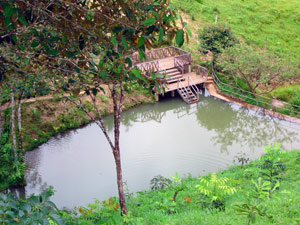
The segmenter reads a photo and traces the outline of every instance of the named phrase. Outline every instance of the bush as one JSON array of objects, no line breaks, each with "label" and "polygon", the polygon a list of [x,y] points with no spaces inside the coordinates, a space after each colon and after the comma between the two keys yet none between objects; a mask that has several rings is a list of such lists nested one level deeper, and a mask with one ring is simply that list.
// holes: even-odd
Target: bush
[{"label": "bush", "polygon": [[160,175],[155,176],[150,182],[151,188],[151,190],[161,190],[165,188],[168,188],[170,186],[171,182],[171,180]]},{"label": "bush", "polygon": [[48,189],[47,191],[42,193],[42,194],[37,196],[31,195],[28,199],[24,200],[19,200],[15,198],[12,194],[8,194],[8,195],[0,193],[0,203],[1,207],[0,214],[0,224],[12,224],[10,225],[19,224],[51,224],[55,223],[58,225],[64,224],[63,220],[59,217],[59,211],[53,202],[49,200],[50,196],[54,193],[52,189]]},{"label": "bush", "polygon": [[218,25],[213,24],[213,25],[206,26],[199,34],[199,38],[201,42],[201,46],[200,51],[204,53],[212,52],[214,56],[218,55],[220,53],[225,49],[231,47],[236,43],[238,42],[236,38],[234,37],[230,27],[224,25],[216,24]]}]

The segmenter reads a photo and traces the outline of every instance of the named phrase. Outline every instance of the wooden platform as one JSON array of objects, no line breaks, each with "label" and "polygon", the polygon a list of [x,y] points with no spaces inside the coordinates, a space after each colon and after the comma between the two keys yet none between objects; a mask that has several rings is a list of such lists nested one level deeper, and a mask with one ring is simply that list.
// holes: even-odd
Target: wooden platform
[{"label": "wooden platform", "polygon": [[173,68],[175,67],[174,62],[174,57],[167,57],[169,58],[159,59],[159,66],[161,71],[169,68]]},{"label": "wooden platform", "polygon": [[[183,77],[186,79],[183,81],[182,82],[185,87],[189,86],[188,83],[188,76],[190,76],[192,80],[193,80],[195,85],[201,84],[206,82],[207,78],[205,76],[197,75],[197,74],[193,72],[191,73],[183,74]],[[174,83],[166,85],[165,92],[166,93],[172,91],[177,90],[178,85],[177,82]]]}]

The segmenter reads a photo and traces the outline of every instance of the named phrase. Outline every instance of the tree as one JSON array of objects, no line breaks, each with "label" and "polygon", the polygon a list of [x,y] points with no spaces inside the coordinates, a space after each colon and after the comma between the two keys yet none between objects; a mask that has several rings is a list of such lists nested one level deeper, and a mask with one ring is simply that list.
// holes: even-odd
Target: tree
[{"label": "tree", "polygon": [[231,47],[237,43],[238,42],[236,38],[234,36],[232,32],[230,27],[220,24],[213,24],[207,26],[203,28],[199,35],[200,43],[200,52],[202,52],[206,54],[210,52],[213,54],[212,64],[214,65],[218,55],[224,50],[227,48]]},{"label": "tree", "polygon": [[222,69],[224,73],[230,73],[234,77],[243,81],[247,86],[253,97],[256,97],[257,94],[262,95],[270,92],[285,83],[290,81],[291,77],[295,78],[298,74],[295,67],[294,67],[282,59],[270,52],[263,51],[257,51],[252,48],[248,46],[238,46],[231,48],[229,48],[218,58],[217,63]]},{"label": "tree", "polygon": [[[165,0],[110,0],[106,1],[98,0],[65,1],[61,0],[55,1],[6,1],[0,2],[1,27],[5,28],[0,31],[1,58],[0,62],[10,67],[10,73],[16,74],[16,71],[26,71],[27,75],[46,78],[53,90],[66,98],[84,111],[90,119],[96,123],[105,135],[114,155],[116,165],[119,200],[122,214],[127,214],[123,189],[122,171],[119,140],[120,134],[120,121],[122,113],[124,94],[124,81],[135,80],[148,85],[154,85],[157,80],[154,74],[149,78],[143,76],[138,69],[133,67],[129,54],[138,51],[140,60],[145,59],[145,50],[151,48],[154,42],[162,40],[165,35],[171,40],[176,36],[176,42],[179,46],[183,44],[186,31],[183,22],[181,30],[176,24],[177,15],[175,11],[169,8],[169,1]],[[104,95],[104,87],[108,87],[114,104],[114,138],[109,137],[97,103],[97,95]],[[83,92],[89,97],[93,105],[92,111],[85,107],[80,97]],[[20,69],[14,62],[15,57],[25,65]]]}]

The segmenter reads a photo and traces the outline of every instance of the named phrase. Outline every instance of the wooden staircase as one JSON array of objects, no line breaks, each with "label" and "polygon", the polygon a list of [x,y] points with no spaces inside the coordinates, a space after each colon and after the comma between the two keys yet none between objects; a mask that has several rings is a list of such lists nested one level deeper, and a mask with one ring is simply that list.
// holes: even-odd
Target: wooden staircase
[{"label": "wooden staircase", "polygon": [[208,76],[207,81],[204,83],[209,84],[213,84],[214,82],[213,77],[212,76]]},{"label": "wooden staircase", "polygon": [[188,86],[189,87],[178,88],[177,90],[180,95],[185,102],[189,104],[192,104],[198,102],[198,98],[197,97],[192,91],[190,87]]},{"label": "wooden staircase", "polygon": [[174,67],[172,68],[170,68],[160,71],[160,73],[166,74],[167,78],[165,80],[167,84],[174,83],[174,82],[183,81],[184,79],[183,75],[182,74],[179,70],[178,68]]},{"label": "wooden staircase", "polygon": [[199,101],[199,90],[190,77],[188,77],[188,85],[186,86],[185,87],[181,81],[178,81],[177,84],[177,91],[181,97],[187,104],[191,104],[195,103]]}]

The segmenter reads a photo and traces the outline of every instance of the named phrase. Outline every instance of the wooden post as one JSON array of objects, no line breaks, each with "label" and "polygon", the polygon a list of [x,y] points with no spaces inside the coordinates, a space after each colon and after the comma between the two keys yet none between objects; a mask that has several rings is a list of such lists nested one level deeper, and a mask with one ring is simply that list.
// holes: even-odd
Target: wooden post
[{"label": "wooden post", "polygon": [[174,97],[175,97],[175,91],[171,91],[171,96]]},{"label": "wooden post", "polygon": [[159,95],[158,92],[155,92],[155,99],[158,103],[159,99]]}]

